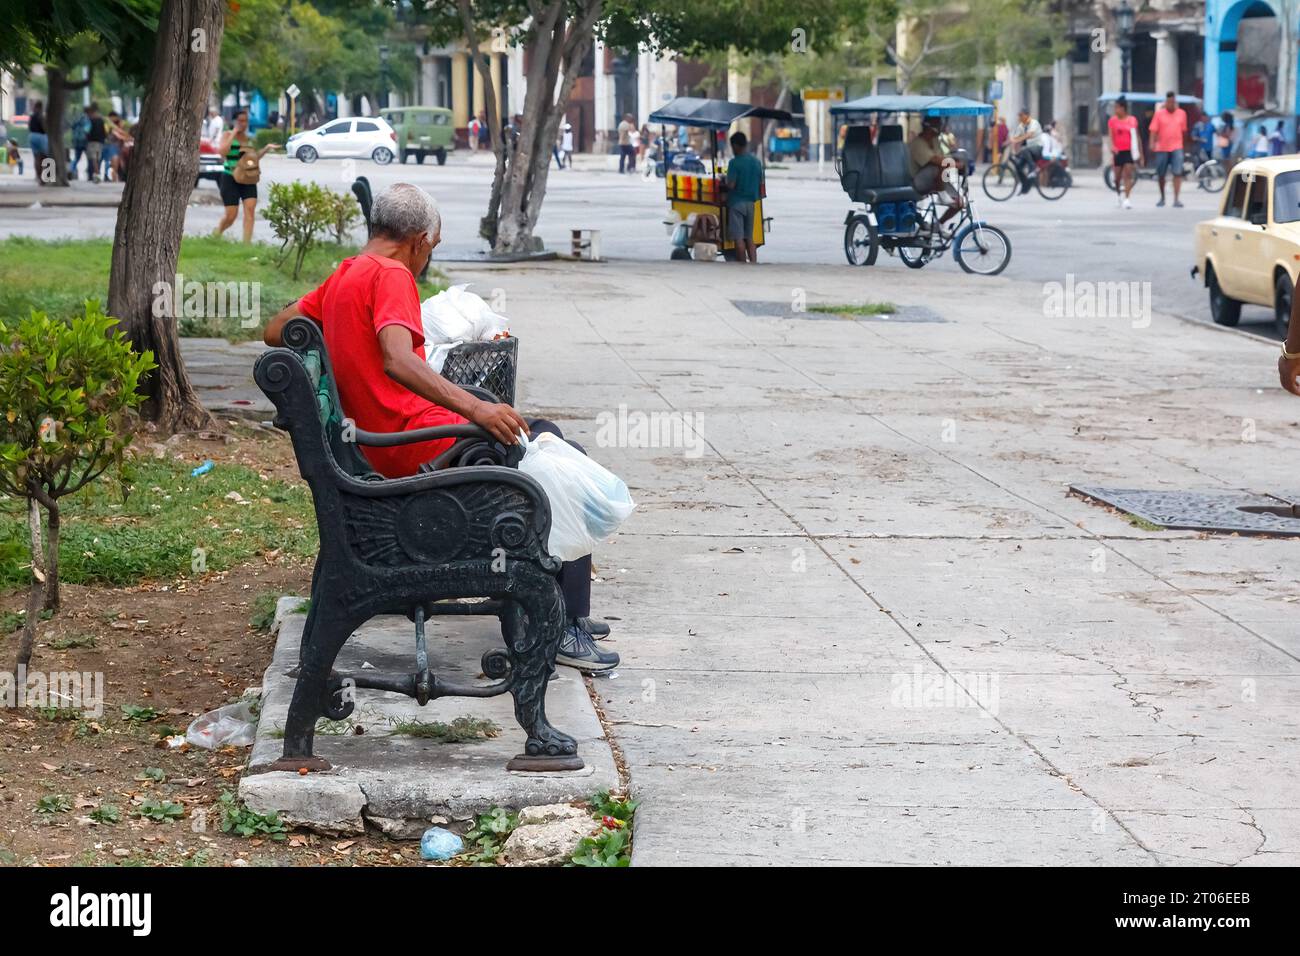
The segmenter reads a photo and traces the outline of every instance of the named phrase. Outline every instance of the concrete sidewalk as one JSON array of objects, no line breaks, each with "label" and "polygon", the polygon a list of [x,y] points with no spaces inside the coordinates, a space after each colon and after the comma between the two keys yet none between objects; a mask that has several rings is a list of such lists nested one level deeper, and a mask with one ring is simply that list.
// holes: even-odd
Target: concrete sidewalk
[{"label": "concrete sidewalk", "polygon": [[[1043,287],[1001,279],[877,268],[618,262],[456,270],[480,295],[501,288],[521,347],[520,406],[553,419],[628,482],[641,507],[614,542],[597,553],[596,611],[611,616],[624,667],[597,685],[627,758],[638,800],[635,863],[1279,864],[1300,862],[1300,655],[1292,542],[1141,531],[1122,517],[1066,495],[1070,481],[1152,488],[1291,488],[1300,442],[1300,405],[1277,388],[1273,346],[1156,314],[1152,321],[1045,318]],[[781,312],[804,297],[810,303],[885,301],[927,309],[942,322],[856,321],[810,313],[756,317],[745,312]],[[701,447],[635,447],[650,435],[672,438],[674,422],[696,428]]]},{"label": "concrete sidewalk", "polygon": [[[1047,318],[1042,285],[931,270],[620,261],[455,268],[484,297],[500,289],[521,347],[520,408],[554,420],[627,481],[640,506],[617,539],[597,552],[596,612],[611,617],[623,667],[596,682],[639,798],[634,863],[1300,864],[1300,654],[1294,541],[1144,531],[1111,512],[1066,495],[1070,482],[1164,489],[1292,489],[1300,441],[1300,404],[1277,388],[1274,346],[1244,335],[1170,318]],[[905,310],[895,319],[854,320],[789,308],[806,303],[892,302]],[[235,366],[209,353],[211,371]]]}]

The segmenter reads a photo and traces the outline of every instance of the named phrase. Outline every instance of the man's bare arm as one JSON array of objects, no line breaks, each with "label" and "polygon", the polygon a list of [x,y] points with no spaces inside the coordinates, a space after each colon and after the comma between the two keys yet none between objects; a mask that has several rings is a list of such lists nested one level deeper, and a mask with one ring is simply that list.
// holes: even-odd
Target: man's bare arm
[{"label": "man's bare arm", "polygon": [[440,376],[413,352],[414,342],[410,330],[400,325],[390,325],[382,329],[378,336],[385,372],[393,380],[426,400],[457,413],[490,433],[504,445],[517,444],[519,431],[528,432],[527,424],[514,408],[504,403],[491,403],[479,399]]},{"label": "man's bare arm", "polygon": [[277,347],[283,345],[282,334],[284,325],[291,319],[302,314],[300,307],[301,300],[297,300],[275,314],[268,322],[264,330],[264,342],[269,346]]}]

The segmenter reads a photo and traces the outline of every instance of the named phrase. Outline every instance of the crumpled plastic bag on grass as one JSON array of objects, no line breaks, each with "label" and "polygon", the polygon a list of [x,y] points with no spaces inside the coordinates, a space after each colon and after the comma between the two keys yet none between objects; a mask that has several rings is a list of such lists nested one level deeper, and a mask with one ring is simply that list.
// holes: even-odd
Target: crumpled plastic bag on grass
[{"label": "crumpled plastic bag on grass", "polygon": [[427,348],[445,344],[457,344],[467,341],[489,341],[508,330],[508,319],[493,311],[482,297],[467,291],[466,284],[451,287],[425,299],[421,306],[422,324]]},{"label": "crumpled plastic bag on grass", "polygon": [[204,714],[194,720],[188,728],[184,739],[193,746],[214,750],[224,746],[246,746],[254,744],[257,722],[256,701],[242,700]]},{"label": "crumpled plastic bag on grass", "polygon": [[636,508],[624,481],[564,441],[546,432],[531,440],[520,434],[525,453],[518,467],[541,485],[550,503],[551,526],[547,549],[549,553],[565,561],[575,560],[591,553],[597,543],[611,536]]}]

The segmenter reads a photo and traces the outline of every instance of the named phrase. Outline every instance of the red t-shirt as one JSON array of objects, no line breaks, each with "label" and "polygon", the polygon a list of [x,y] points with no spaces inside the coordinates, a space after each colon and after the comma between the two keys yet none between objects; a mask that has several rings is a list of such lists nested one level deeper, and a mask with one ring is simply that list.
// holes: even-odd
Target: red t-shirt
[{"label": "red t-shirt", "polygon": [[1108,121],[1108,126],[1111,137],[1112,149],[1115,152],[1127,151],[1132,152],[1132,133],[1138,124],[1135,116],[1127,116],[1123,119],[1112,115]]},{"label": "red t-shirt", "polygon": [[[427,427],[466,423],[462,416],[422,398],[387,376],[377,336],[382,328],[399,324],[410,331],[416,356],[425,361],[424,338],[417,286],[411,272],[397,261],[368,253],[344,260],[320,287],[304,296],[298,305],[301,313],[321,324],[343,411],[362,430],[381,432],[398,432]],[[385,448],[358,446],[376,470],[388,478],[413,475],[421,464],[431,460],[451,445],[454,439],[447,439]]]},{"label": "red t-shirt", "polygon": [[1162,105],[1155,112],[1149,124],[1149,131],[1154,151],[1159,152],[1170,152],[1183,149],[1184,138],[1188,128],[1186,112],[1181,108],[1177,108],[1172,112]]}]

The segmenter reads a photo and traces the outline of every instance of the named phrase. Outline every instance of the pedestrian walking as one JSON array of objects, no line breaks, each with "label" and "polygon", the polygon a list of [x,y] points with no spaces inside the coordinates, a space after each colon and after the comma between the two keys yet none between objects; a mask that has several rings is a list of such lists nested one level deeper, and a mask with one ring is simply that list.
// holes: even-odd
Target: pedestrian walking
[{"label": "pedestrian walking", "polygon": [[561,137],[561,152],[564,158],[564,166],[571,169],[572,165],[572,158],[574,147],[574,137],[571,123],[564,122]]},{"label": "pedestrian walking", "polygon": [[490,148],[490,129],[485,114],[480,112],[476,118],[478,124],[478,132],[477,136],[479,148],[485,150]]},{"label": "pedestrian walking", "polygon": [[[225,158],[219,187],[224,209],[222,218],[214,234],[219,237],[237,219],[241,205],[243,210],[243,240],[246,244],[252,240],[257,199],[257,183],[260,176],[260,159],[266,152],[280,149],[277,144],[269,143],[260,150],[254,149],[248,131],[248,111],[241,108],[235,115],[233,128],[223,133],[218,149]],[[254,160],[250,170],[248,162],[249,157]]]},{"label": "pedestrian walking", "polygon": [[1162,108],[1155,111],[1150,124],[1149,133],[1156,160],[1156,170],[1160,196],[1157,207],[1163,207],[1166,203],[1165,179],[1167,174],[1173,179],[1173,207],[1182,207],[1180,196],[1183,173],[1183,151],[1189,128],[1186,113],[1177,103],[1177,94],[1169,90]]},{"label": "pedestrian walking", "polygon": [[636,130],[631,113],[626,113],[617,128],[618,143],[620,156],[619,167],[619,174],[635,171],[635,151],[632,141],[632,134]]},{"label": "pedestrian walking", "polygon": [[1131,209],[1131,194],[1136,174],[1136,163],[1142,159],[1137,119],[1129,113],[1127,99],[1122,96],[1115,101],[1114,114],[1108,119],[1108,130],[1110,137],[1117,199],[1124,209]]},{"label": "pedestrian walking", "polygon": [[202,128],[201,138],[206,140],[215,148],[219,143],[224,130],[224,122],[219,111],[215,107],[210,107]]},{"label": "pedestrian walking", "polygon": [[479,145],[479,134],[481,127],[478,117],[475,116],[470,119],[467,130],[467,137],[471,152],[477,152]]},{"label": "pedestrian walking", "polygon": [[86,107],[85,113],[88,122],[86,148],[87,168],[87,180],[97,183],[101,181],[101,167],[107,136],[107,128],[105,120],[100,114],[97,103],[93,102]]},{"label": "pedestrian walking", "polygon": [[1269,154],[1275,156],[1284,154],[1286,145],[1285,139],[1284,122],[1280,120],[1276,124],[1275,128],[1269,136],[1269,145],[1270,149]]},{"label": "pedestrian walking", "polygon": [[35,101],[29,117],[29,146],[32,152],[34,172],[38,185],[45,185],[41,175],[45,159],[48,158],[49,144],[45,124],[44,107],[42,101]]},{"label": "pedestrian walking", "polygon": [[87,115],[88,107],[86,107],[71,128],[71,136],[74,155],[70,171],[74,179],[79,177],[79,169],[81,161],[86,152],[87,140],[90,124],[89,116]]},{"label": "pedestrian walking", "polygon": [[105,180],[124,181],[121,160],[124,148],[132,142],[132,138],[118,112],[110,111],[105,125],[106,137],[104,149]]}]

